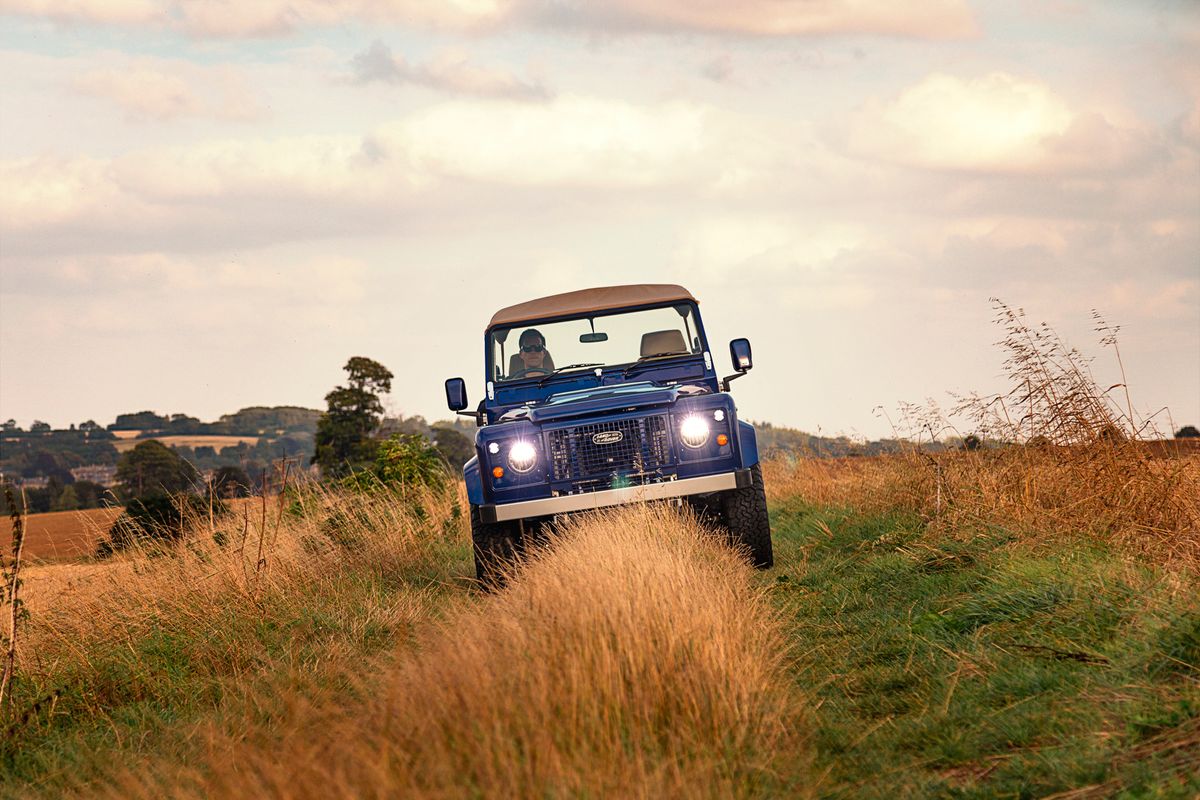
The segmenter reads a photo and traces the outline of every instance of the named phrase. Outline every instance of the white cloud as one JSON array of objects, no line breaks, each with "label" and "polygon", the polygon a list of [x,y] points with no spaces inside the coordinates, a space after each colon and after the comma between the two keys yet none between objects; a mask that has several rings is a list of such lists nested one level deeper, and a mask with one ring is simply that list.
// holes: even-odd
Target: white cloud
[{"label": "white cloud", "polygon": [[1146,154],[1151,144],[1145,130],[1119,126],[1097,111],[1077,111],[1044,83],[1001,72],[995,72],[969,80],[935,72],[889,101],[871,100],[852,120],[845,140],[851,153],[892,162],[935,169],[1006,172],[1067,172],[1096,173],[1127,168]]},{"label": "white cloud", "polygon": [[15,252],[137,251],[167,246],[199,249],[395,229],[417,213],[454,219],[497,202],[497,195],[479,191],[480,184],[494,184],[509,204],[516,189],[559,189],[571,192],[680,188],[703,192],[719,184],[740,146],[727,121],[711,124],[712,109],[683,102],[651,107],[572,95],[544,104],[465,101],[445,103],[377,128],[366,136],[299,136],[270,139],[224,139],[134,151],[111,158],[27,158],[0,162],[0,179],[9,190],[0,195],[0,218],[8,249]]},{"label": "white cloud", "polygon": [[136,24],[157,23],[165,21],[163,4],[157,0],[0,0],[0,13],[16,14],[47,18],[62,22],[77,22],[82,21],[121,24]]},{"label": "white cloud", "polygon": [[525,100],[546,100],[551,94],[540,82],[522,80],[508,70],[478,66],[472,63],[468,55],[460,51],[444,51],[427,63],[410,63],[402,56],[395,55],[383,42],[376,40],[371,46],[353,58],[351,82],[358,84],[381,83],[399,85],[410,84],[458,94]]},{"label": "white cloud", "polygon": [[277,36],[312,27],[333,27],[351,22],[390,23],[468,30],[525,22],[605,33],[629,31],[698,31],[707,33],[760,36],[802,36],[859,33],[938,39],[975,35],[977,26],[964,0],[924,0],[900,4],[886,0],[708,0],[614,0],[604,3],[551,0],[251,0],[0,0],[0,11],[68,22],[91,22],[179,27],[194,36],[222,38]]},{"label": "white cloud", "polygon": [[706,109],[692,104],[674,103],[654,107],[576,96],[564,96],[549,105],[510,105],[498,108],[476,103],[452,103],[439,106],[381,130],[380,139],[391,142],[424,171],[513,185],[646,186],[678,181],[691,182],[705,179],[699,156],[717,144],[706,136]]},{"label": "white cloud", "polygon": [[76,91],[112,102],[134,121],[168,121],[185,117],[209,117],[230,121],[250,121],[261,115],[261,106],[248,87],[245,75],[230,66],[202,67],[188,62],[143,58],[106,58],[119,63],[89,71],[74,81]]},{"label": "white cloud", "polygon": [[84,22],[178,28],[193,36],[216,38],[263,37],[287,35],[301,28],[338,26],[353,21],[368,23],[386,22],[459,29],[470,29],[493,23],[502,18],[509,3],[504,0],[0,0],[0,12],[46,18],[60,22]]},{"label": "white cloud", "polygon": [[617,32],[623,30],[693,31],[758,36],[799,36],[862,33],[937,39],[970,36],[978,32],[972,13],[963,0],[923,0],[916,2],[897,3],[890,0],[642,0],[610,0],[604,3],[571,2],[559,3],[542,1],[525,3],[524,12],[538,17],[547,23]]}]

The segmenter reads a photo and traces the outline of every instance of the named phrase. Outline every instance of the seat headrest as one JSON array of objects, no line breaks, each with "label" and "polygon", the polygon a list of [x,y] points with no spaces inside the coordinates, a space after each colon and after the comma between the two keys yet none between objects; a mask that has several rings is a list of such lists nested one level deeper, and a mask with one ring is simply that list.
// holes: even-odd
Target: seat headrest
[{"label": "seat headrest", "polygon": [[687,354],[689,350],[683,333],[676,329],[645,333],[642,337],[641,344],[641,357],[671,353]]}]

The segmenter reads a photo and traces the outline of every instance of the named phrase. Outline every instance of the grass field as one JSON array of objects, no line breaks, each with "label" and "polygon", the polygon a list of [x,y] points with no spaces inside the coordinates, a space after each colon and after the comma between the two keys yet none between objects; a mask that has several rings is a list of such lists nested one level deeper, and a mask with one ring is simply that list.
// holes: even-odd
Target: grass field
[{"label": "grass field", "polygon": [[[218,452],[221,448],[235,446],[242,443],[252,446],[258,442],[258,436],[214,435],[169,435],[153,437],[168,447],[189,447],[194,448],[204,446],[214,447]],[[139,439],[119,435],[125,433],[140,433],[128,431],[117,431],[118,437],[113,444],[119,453],[123,453],[135,447],[147,439]]]},{"label": "grass field", "polygon": [[[1053,463],[1027,463],[1021,485],[1005,483],[1009,463],[957,453],[933,469],[922,460],[772,463],[767,471],[777,555],[776,569],[755,573],[691,520],[668,508],[632,508],[576,522],[521,568],[507,591],[485,596],[474,587],[462,495],[306,495],[299,516],[276,505],[229,523],[223,548],[205,531],[169,554],[132,554],[100,564],[45,565],[25,574],[29,619],[20,644],[20,670],[1,751],[0,795],[15,797],[445,796],[954,797],[1195,797],[1200,788],[1200,585],[1187,541],[1196,535],[1197,472],[1190,467],[1169,473],[1177,514],[1109,514],[1091,526],[1047,500],[1063,477]],[[1170,522],[1181,545],[1164,548],[1161,529]]]}]

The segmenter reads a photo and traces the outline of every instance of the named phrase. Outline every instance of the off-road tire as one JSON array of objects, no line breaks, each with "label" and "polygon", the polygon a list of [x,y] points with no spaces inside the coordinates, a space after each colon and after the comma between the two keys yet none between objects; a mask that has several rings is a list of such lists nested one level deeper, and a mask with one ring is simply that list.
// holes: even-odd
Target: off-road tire
[{"label": "off-road tire", "polygon": [[748,551],[752,564],[759,569],[767,569],[773,566],[773,550],[764,484],[760,465],[756,464],[751,467],[752,484],[744,488],[729,490],[722,494],[722,509],[725,524],[729,531],[731,543]]},{"label": "off-road tire", "polygon": [[505,581],[505,570],[523,550],[520,521],[511,522],[483,523],[478,506],[471,505],[471,526],[475,568],[478,581],[487,590],[502,588]]}]

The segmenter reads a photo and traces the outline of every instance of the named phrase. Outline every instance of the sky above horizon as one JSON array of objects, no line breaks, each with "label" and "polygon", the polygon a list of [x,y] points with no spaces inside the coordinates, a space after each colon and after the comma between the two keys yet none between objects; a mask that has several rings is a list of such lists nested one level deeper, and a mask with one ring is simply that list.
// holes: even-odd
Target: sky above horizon
[{"label": "sky above horizon", "polygon": [[555,292],[622,283],[682,283],[699,298],[717,365],[728,368],[728,339],[750,337],[756,369],[732,388],[742,416],[829,435],[887,436],[899,402],[1005,389],[990,297],[1021,307],[1089,355],[1104,387],[1121,380],[1115,360],[1093,329],[1093,308],[1120,327],[1121,353],[1136,410],[1168,427],[1200,422],[1200,4],[1193,2],[886,0],[575,0],[0,0],[0,419],[66,425],[144,409],[212,418],[252,404],[320,407],[351,355],[374,357],[395,372],[390,412],[445,419],[444,378],[465,376],[473,403],[482,395],[482,327],[497,308]]}]

